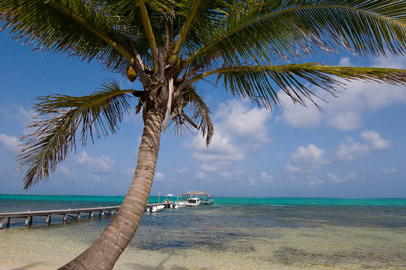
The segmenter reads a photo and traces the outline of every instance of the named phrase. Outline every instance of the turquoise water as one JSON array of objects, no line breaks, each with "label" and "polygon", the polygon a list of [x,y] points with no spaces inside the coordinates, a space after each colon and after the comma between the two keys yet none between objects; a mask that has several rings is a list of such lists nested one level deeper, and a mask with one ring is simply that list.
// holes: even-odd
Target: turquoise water
[{"label": "turquoise water", "polygon": [[[226,198],[218,197],[213,206],[201,206],[192,208],[168,209],[158,214],[145,214],[136,235],[116,265],[115,269],[290,269],[406,269],[406,199],[344,199],[322,198]],[[54,269],[75,256],[93,242],[109,222],[111,217],[74,220],[63,223],[57,218],[47,227],[43,219],[34,220],[33,227],[25,228],[22,220],[15,220],[8,229],[0,230],[0,269],[2,263],[18,268],[30,266],[26,269]],[[54,196],[0,195],[0,212],[105,206],[120,204],[124,197],[86,196]],[[149,202],[156,202],[159,198],[151,197]]]},{"label": "turquoise water", "polygon": [[[390,206],[406,206],[406,199],[398,198],[385,198],[355,199],[333,198],[268,198],[246,197],[215,197],[216,204],[250,204],[273,205],[332,205],[330,206],[338,205],[359,206],[363,205]],[[120,204],[123,200],[125,196],[99,196],[55,195],[16,195],[0,194],[0,200],[41,201],[82,202],[94,202],[113,203]],[[150,196],[149,201],[150,203],[154,203],[158,201],[158,196]],[[176,199],[176,197],[169,197],[169,199]],[[161,196],[160,201],[166,198]]]}]

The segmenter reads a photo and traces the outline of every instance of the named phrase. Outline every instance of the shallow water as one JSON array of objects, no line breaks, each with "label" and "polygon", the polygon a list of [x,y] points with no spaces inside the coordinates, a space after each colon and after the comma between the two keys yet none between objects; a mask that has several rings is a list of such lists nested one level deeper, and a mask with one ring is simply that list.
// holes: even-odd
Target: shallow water
[{"label": "shallow water", "polygon": [[[136,235],[117,263],[115,269],[309,269],[406,269],[406,204],[399,200],[391,204],[372,201],[331,203],[323,203],[319,200],[303,199],[291,199],[290,203],[280,201],[256,204],[251,201],[218,199],[214,205],[191,208],[169,209],[157,214],[145,214]],[[73,220],[63,224],[55,219],[53,224],[46,226],[43,220],[34,220],[34,226],[27,228],[23,226],[23,220],[11,223],[11,228],[0,230],[0,263],[27,269],[54,269],[77,255],[95,240],[110,220],[110,217],[96,218],[91,219]],[[30,210],[61,208],[89,207],[107,205],[115,205],[115,201],[108,200],[80,201],[13,200],[0,198],[0,212],[11,211],[19,211],[28,206]]]}]

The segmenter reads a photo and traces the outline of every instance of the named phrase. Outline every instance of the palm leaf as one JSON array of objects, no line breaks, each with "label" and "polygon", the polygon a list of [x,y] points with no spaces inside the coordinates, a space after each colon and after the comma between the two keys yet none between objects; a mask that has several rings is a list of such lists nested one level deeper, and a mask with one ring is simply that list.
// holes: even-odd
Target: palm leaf
[{"label": "palm leaf", "polygon": [[[70,57],[76,57],[82,60],[90,61],[95,58],[104,63],[106,67],[120,71],[123,71],[131,60],[133,52],[129,46],[129,41],[124,37],[129,30],[123,26],[117,24],[116,18],[105,11],[102,6],[94,6],[90,1],[72,0],[63,0],[59,1],[53,0],[48,1],[40,0],[21,0],[19,1],[9,0],[0,1],[0,22],[5,22],[5,26],[1,30],[9,29],[9,33],[17,40],[21,40],[26,44],[34,47],[34,50],[50,51],[54,53],[62,53],[66,54]],[[147,51],[142,43],[137,44],[137,40],[131,42],[131,46],[136,48],[141,52]]]},{"label": "palm leaf", "polygon": [[43,178],[48,178],[50,170],[55,171],[57,164],[65,160],[71,150],[76,149],[76,134],[80,131],[82,144],[85,145],[89,136],[93,142],[95,137],[98,138],[102,135],[106,136],[110,132],[115,133],[119,122],[123,119],[123,114],[129,110],[130,106],[128,102],[129,97],[128,93],[134,93],[134,90],[120,90],[116,83],[112,82],[102,85],[100,90],[88,96],[80,97],[74,97],[63,95],[48,96],[40,98],[34,109],[37,114],[35,122],[31,127],[36,129],[32,134],[22,137],[23,145],[22,150],[19,155],[18,160],[23,171],[26,171],[24,179],[24,189],[27,189]]},{"label": "palm leaf", "polygon": [[344,48],[354,53],[364,55],[384,55],[386,49],[395,54],[402,54],[406,52],[406,1],[402,0],[395,1],[387,0],[374,1],[354,0],[265,0],[261,1],[244,1],[245,5],[237,5],[232,15],[228,16],[223,25],[211,30],[212,35],[207,35],[203,46],[187,59],[187,64],[196,65],[202,59],[217,52],[227,65],[240,65],[244,63],[269,63],[270,56],[279,60],[288,61],[292,58],[300,57],[321,50],[331,52],[339,48]]},{"label": "palm leaf", "polygon": [[149,45],[150,48],[153,65],[154,71],[158,73],[158,53],[157,46],[154,33],[148,13],[147,9],[143,0],[137,0],[138,5],[140,9],[141,20],[144,28]]},{"label": "palm leaf", "polygon": [[211,31],[217,28],[221,25],[223,20],[227,15],[221,11],[227,7],[229,1],[219,0],[206,1],[196,0],[182,0],[177,5],[177,9],[174,10],[176,17],[181,19],[182,24],[178,33],[174,35],[178,37],[173,54],[178,58],[180,52],[184,55],[189,55],[203,44],[204,41],[202,37],[206,38],[206,35],[212,35]]},{"label": "palm leaf", "polygon": [[[185,91],[174,100],[172,108],[172,119],[175,123],[175,129],[179,135],[183,135],[183,127],[191,128],[192,127],[200,131],[203,137],[205,137],[207,146],[209,145],[214,134],[214,125],[211,119],[210,114],[211,112],[209,108],[198,94],[193,86],[189,86]],[[188,108],[188,113],[192,113],[190,117],[183,109]]]},{"label": "palm leaf", "polygon": [[241,66],[217,69],[197,76],[189,81],[189,84],[211,75],[218,74],[218,79],[223,79],[224,84],[233,95],[237,95],[243,98],[248,98],[260,105],[261,104],[268,108],[272,108],[272,102],[279,106],[280,102],[277,92],[280,88],[295,102],[306,105],[305,98],[317,105],[313,98],[318,96],[304,83],[306,82],[319,87],[331,94],[335,96],[336,86],[345,86],[345,81],[338,79],[351,80],[357,80],[379,82],[383,82],[395,85],[406,85],[406,70],[385,68],[351,67],[321,65],[313,63],[307,63],[305,64],[271,65]]}]

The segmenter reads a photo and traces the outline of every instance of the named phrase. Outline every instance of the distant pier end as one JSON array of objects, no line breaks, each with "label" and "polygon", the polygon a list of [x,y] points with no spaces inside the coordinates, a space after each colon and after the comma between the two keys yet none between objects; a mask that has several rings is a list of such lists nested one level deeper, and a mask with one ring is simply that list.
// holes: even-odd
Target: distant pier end
[{"label": "distant pier end", "polygon": [[213,194],[209,194],[202,191],[188,191],[187,193],[179,194],[177,196],[177,200],[180,201],[186,201],[191,198],[200,198],[201,200],[201,204],[208,205],[210,205],[214,203],[214,196]]}]

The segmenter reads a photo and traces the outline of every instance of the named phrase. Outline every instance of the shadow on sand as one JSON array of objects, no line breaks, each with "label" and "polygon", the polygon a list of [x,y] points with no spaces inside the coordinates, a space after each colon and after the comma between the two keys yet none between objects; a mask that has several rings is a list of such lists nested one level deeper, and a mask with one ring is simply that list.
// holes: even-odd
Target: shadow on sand
[{"label": "shadow on sand", "polygon": [[[131,269],[135,269],[140,270],[138,269],[147,270],[163,270],[164,268],[164,264],[171,258],[174,253],[175,252],[171,252],[168,256],[159,262],[158,265],[154,266],[140,264],[136,263],[126,264],[126,265],[130,266]],[[187,270],[190,268],[175,265],[170,268],[169,269],[177,270]],[[210,268],[199,268],[199,270],[207,270]],[[168,268],[166,266],[166,269],[168,269]]]},{"label": "shadow on sand", "polygon": [[[28,264],[24,266],[16,268],[12,268],[11,270],[26,270],[33,269],[35,267],[42,265],[42,262],[36,262],[38,263],[34,263]],[[35,268],[38,269],[40,268]]]}]

